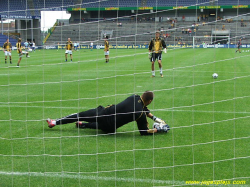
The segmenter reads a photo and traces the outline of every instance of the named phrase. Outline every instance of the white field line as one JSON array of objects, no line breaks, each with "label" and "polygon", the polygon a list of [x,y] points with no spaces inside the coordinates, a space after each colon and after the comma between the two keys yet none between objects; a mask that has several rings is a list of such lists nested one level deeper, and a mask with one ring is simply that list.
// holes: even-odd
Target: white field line
[{"label": "white field line", "polygon": [[103,177],[97,176],[91,175],[93,176],[79,174],[77,173],[72,173],[72,174],[61,172],[63,173],[57,172],[48,172],[44,173],[40,172],[10,172],[0,171],[0,175],[4,175],[21,176],[27,176],[42,177],[46,177],[66,178],[74,179],[89,180],[95,180],[108,181],[127,182],[137,182],[146,183],[171,185],[175,184],[178,185],[182,185],[186,183],[183,181],[174,181],[174,183],[170,180],[163,180],[149,179],[131,178],[111,177]]}]

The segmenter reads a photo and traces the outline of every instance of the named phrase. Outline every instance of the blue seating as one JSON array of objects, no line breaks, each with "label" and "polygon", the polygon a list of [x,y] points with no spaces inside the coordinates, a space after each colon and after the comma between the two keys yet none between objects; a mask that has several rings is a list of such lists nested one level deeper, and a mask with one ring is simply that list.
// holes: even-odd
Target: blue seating
[{"label": "blue seating", "polygon": [[[0,34],[0,46],[2,47],[4,43],[5,43],[8,38],[8,36]],[[15,46],[17,42],[17,40],[12,38],[13,37],[9,37],[9,42],[13,45],[11,46]]]}]

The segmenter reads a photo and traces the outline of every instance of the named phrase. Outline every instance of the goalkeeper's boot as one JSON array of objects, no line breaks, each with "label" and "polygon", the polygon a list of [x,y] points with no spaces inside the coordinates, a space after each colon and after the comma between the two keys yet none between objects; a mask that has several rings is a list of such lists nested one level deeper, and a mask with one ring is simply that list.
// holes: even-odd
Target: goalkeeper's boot
[{"label": "goalkeeper's boot", "polygon": [[79,121],[74,124],[76,124],[76,128],[86,128],[85,123],[83,123],[80,121]]},{"label": "goalkeeper's boot", "polygon": [[53,128],[55,125],[55,120],[53,120],[49,118],[45,121],[47,121],[48,125],[49,128]]}]

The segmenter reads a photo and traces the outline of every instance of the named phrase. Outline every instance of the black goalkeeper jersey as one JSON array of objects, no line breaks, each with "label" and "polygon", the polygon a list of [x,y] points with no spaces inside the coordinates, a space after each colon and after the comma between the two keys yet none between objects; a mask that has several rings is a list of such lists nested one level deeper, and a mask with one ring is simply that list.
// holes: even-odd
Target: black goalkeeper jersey
[{"label": "black goalkeeper jersey", "polygon": [[135,121],[137,122],[137,125],[139,130],[141,134],[149,134],[147,133],[148,127],[148,122],[147,124],[146,114],[150,112],[146,106],[144,106],[144,102],[143,101],[139,95],[133,95],[116,105],[112,105],[108,106],[102,110],[99,114],[98,124],[100,124],[102,129],[109,132],[115,132],[116,129],[130,122]]}]

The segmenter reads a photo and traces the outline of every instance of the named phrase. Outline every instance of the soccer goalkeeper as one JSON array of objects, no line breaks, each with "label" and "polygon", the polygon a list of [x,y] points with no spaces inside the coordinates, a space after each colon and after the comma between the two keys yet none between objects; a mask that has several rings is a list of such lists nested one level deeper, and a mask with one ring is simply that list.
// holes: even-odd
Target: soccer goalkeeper
[{"label": "soccer goalkeeper", "polygon": [[155,77],[155,69],[154,64],[157,59],[158,63],[160,71],[160,76],[163,77],[162,64],[162,52],[163,50],[166,54],[167,52],[167,48],[164,39],[160,38],[160,33],[158,30],[155,34],[155,38],[152,39],[149,44],[149,58],[152,64],[151,65],[152,73],[152,77]]},{"label": "soccer goalkeeper", "polygon": [[[76,127],[81,128],[100,129],[107,133],[115,133],[116,129],[132,121],[136,121],[139,131],[141,135],[149,135],[158,132],[168,132],[170,129],[168,125],[161,119],[156,117],[151,113],[147,107],[152,101],[154,96],[153,92],[149,91],[145,91],[141,96],[137,95],[133,95],[127,98],[123,101],[116,105],[110,105],[106,107],[100,106],[94,109],[92,109],[78,113],[72,114],[57,120],[47,119],[48,127],[52,128],[58,125],[62,125],[64,124],[76,122]],[[153,119],[156,123],[153,129],[148,129],[149,126],[147,121],[147,117]]]}]

